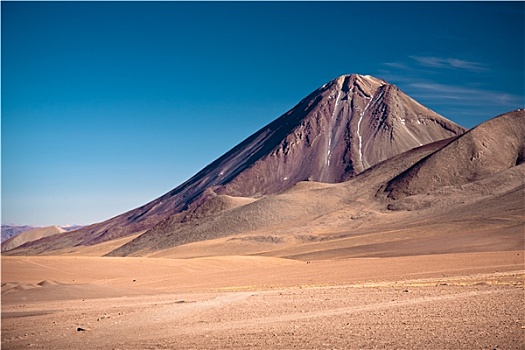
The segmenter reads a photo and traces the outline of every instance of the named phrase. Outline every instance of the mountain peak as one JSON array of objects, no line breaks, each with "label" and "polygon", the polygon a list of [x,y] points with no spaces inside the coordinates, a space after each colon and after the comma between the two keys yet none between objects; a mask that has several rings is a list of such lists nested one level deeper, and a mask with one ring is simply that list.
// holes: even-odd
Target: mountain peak
[{"label": "mountain peak", "polygon": [[178,187],[149,203],[107,221],[76,231],[74,244],[94,244],[150,228],[161,221],[185,210],[198,207],[213,196],[222,195],[237,197],[258,197],[279,192],[305,180],[329,183],[342,182],[387,159],[419,146],[458,135],[466,130],[416,102],[394,86],[383,80],[368,75],[350,74],[337,77],[311,93],[290,110],[246,139]]},{"label": "mountain peak", "polygon": [[364,75],[358,74],[352,73],[354,74],[345,74],[333,79],[327,83],[322,86],[321,89],[332,88],[339,90],[349,92],[352,88],[352,86],[357,85],[365,89],[376,89],[383,85],[387,85],[388,83],[381,79],[374,77],[370,75]]}]

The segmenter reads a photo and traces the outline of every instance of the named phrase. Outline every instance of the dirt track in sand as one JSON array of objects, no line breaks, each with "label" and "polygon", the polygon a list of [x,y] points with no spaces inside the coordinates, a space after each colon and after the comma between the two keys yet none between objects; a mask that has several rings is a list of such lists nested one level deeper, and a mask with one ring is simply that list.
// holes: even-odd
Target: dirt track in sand
[{"label": "dirt track in sand", "polygon": [[182,260],[173,259],[70,257],[2,257],[2,349],[72,349],[230,349],[249,348],[280,349],[369,349],[373,348],[442,349],[523,349],[525,345],[524,274],[523,253],[515,251],[498,253],[455,254],[412,257],[318,261],[309,263],[283,259],[255,257],[223,257]]}]

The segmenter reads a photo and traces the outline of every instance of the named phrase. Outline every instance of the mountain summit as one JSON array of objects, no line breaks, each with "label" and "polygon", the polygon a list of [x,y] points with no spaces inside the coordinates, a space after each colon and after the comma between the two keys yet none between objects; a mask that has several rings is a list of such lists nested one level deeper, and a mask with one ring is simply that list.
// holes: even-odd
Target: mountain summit
[{"label": "mountain summit", "polygon": [[414,148],[430,143],[463,134],[466,130],[423,106],[386,81],[366,75],[351,74],[338,77],[314,91],[286,113],[252,135],[206,167],[187,181],[163,196],[135,209],[104,222],[92,225],[67,235],[69,242],[75,244],[94,244],[144,230],[177,213],[201,205],[207,198],[217,195],[226,195],[240,197],[258,197],[279,192],[305,180],[330,183],[342,182],[387,159]]}]

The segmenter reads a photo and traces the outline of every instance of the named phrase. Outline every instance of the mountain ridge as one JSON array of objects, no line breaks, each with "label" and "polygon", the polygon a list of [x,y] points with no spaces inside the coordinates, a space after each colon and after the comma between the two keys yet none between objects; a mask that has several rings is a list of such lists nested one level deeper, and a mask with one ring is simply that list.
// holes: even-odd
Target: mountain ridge
[{"label": "mountain ridge", "polygon": [[[397,198],[424,193],[450,184],[462,185],[482,179],[525,162],[525,123],[523,123],[524,110],[516,110],[493,118],[471,129],[446,146],[438,153],[427,156],[412,168],[390,181],[385,190],[393,198]],[[465,155],[458,159],[457,154]]]}]

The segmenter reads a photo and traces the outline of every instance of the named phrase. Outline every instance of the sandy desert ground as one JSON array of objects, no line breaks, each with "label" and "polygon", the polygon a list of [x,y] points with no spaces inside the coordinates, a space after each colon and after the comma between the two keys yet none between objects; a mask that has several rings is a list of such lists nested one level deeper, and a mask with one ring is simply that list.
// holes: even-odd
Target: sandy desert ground
[{"label": "sandy desert ground", "polygon": [[2,257],[2,349],[352,349],[525,349],[524,266],[523,251],[504,251],[370,258],[357,258],[304,261],[262,256],[221,256],[191,259],[155,258],[115,258],[91,256],[62,256]]}]

